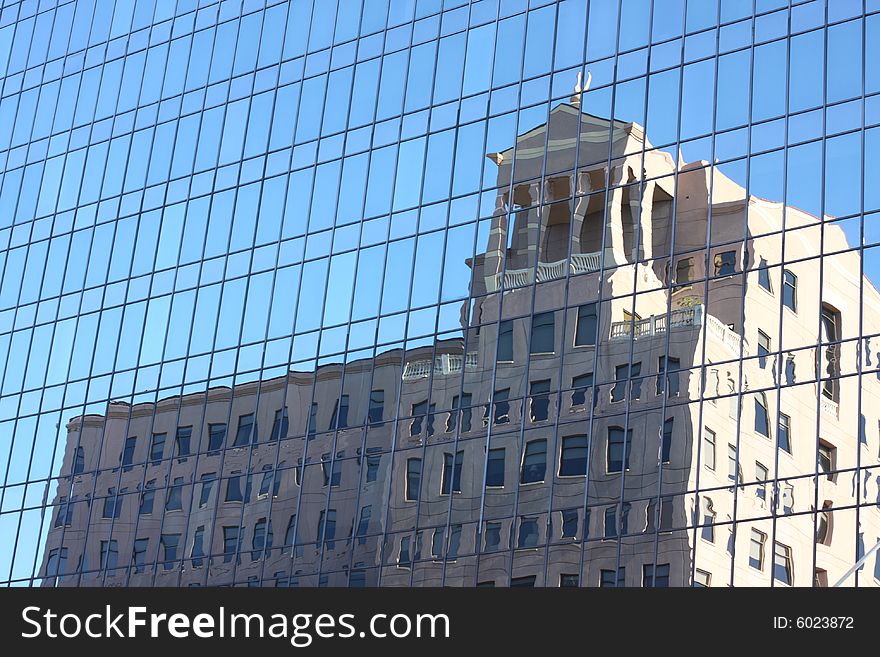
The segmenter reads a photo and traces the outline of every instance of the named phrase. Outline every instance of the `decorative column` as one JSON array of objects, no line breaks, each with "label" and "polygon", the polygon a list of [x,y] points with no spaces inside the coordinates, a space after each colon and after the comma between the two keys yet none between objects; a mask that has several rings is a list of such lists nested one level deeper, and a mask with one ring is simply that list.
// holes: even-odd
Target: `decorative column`
[{"label": "decorative column", "polygon": [[525,234],[526,254],[526,267],[532,271],[537,264],[540,245],[543,233],[543,204],[545,200],[541,195],[541,185],[538,181],[530,184],[529,189],[530,197],[536,205],[527,211],[527,221],[526,225],[520,227],[520,232]]},{"label": "decorative column", "polygon": [[503,268],[507,242],[508,222],[508,214],[504,194],[499,194],[496,198],[496,207],[492,215],[491,224],[483,267],[486,291],[491,292],[497,291],[501,286],[501,273]]},{"label": "decorative column", "polygon": [[576,190],[576,201],[572,215],[571,240],[571,253],[574,254],[582,253],[581,241],[581,234],[584,220],[587,213],[590,199],[589,194],[592,192],[590,176],[588,171],[578,171],[572,178],[572,189]]},{"label": "decorative column", "polygon": [[624,247],[623,218],[622,214],[624,190],[621,185],[625,176],[626,166],[612,167],[610,172],[605,168],[609,188],[606,192],[606,215],[605,228],[606,232],[604,254],[604,267],[608,267],[627,263]]},{"label": "decorative column", "polygon": [[[653,199],[656,182],[651,181],[643,184],[629,187],[630,208],[634,221],[634,232],[636,223],[639,227],[638,234],[638,239],[634,241],[632,257],[632,261],[636,262],[641,259],[647,260],[652,258],[652,221]],[[639,246],[642,246],[642,258],[639,258]]]}]

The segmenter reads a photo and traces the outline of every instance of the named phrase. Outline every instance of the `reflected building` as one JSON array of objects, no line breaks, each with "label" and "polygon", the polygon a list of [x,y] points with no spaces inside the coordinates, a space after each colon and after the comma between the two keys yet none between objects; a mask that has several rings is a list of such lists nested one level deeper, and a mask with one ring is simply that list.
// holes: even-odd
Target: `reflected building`
[{"label": "reflected building", "polygon": [[[460,326],[424,339],[392,342],[314,362],[315,368],[284,367],[286,373],[147,401],[110,401],[104,412],[68,418],[64,454],[37,576],[42,585],[240,586],[824,586],[836,583],[880,538],[880,381],[876,351],[880,298],[841,227],[790,205],[757,197],[705,159],[687,162],[651,145],[642,126],[590,113],[588,94],[578,86],[572,97],[553,104],[545,121],[519,133],[512,144],[486,157],[495,182],[494,212],[482,222],[471,257],[441,247],[434,260],[468,266],[469,291],[453,304]],[[880,568],[872,557],[857,572],[859,586],[878,584]],[[417,326],[417,308],[404,321]]]}]

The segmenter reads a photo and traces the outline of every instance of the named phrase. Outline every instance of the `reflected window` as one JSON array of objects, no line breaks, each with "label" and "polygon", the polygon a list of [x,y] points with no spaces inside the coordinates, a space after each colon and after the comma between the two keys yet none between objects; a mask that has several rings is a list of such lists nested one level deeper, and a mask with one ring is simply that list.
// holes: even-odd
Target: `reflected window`
[{"label": "reflected window", "polygon": [[790,270],[785,270],[783,273],[783,279],[782,302],[784,306],[795,312],[797,311],[797,278]]},{"label": "reflected window", "polygon": [[366,505],[361,510],[355,535],[358,539],[358,545],[366,545],[366,535],[368,534],[372,511],[372,505]]},{"label": "reflected window", "polygon": [[616,402],[623,401],[626,397],[627,386],[629,385],[632,400],[637,400],[640,398],[641,386],[641,379],[639,379],[641,366],[641,362],[637,362],[630,365],[624,365],[616,366],[615,371],[615,384],[611,391],[610,402]]},{"label": "reflected window", "polygon": [[576,574],[560,574],[560,578],[559,585],[561,588],[570,587],[579,587],[579,576]]},{"label": "reflected window", "polygon": [[129,471],[134,461],[134,456],[137,440],[136,436],[131,436],[126,439],[121,459],[121,464],[125,471]]},{"label": "reflected window", "polygon": [[167,493],[165,511],[172,511],[183,510],[182,499],[182,494],[184,483],[184,477],[176,477],[173,483],[169,488]]},{"label": "reflected window", "polygon": [[269,439],[273,441],[283,440],[287,438],[289,431],[289,421],[287,407],[275,410],[272,431]]},{"label": "reflected window", "polygon": [[172,570],[178,557],[177,555],[180,537],[180,534],[162,534],[160,540],[160,551],[162,552],[163,566],[164,570]]},{"label": "reflected window", "polygon": [[715,255],[714,263],[715,269],[715,276],[717,277],[733,275],[736,271],[736,251],[726,251]]},{"label": "reflected window", "polygon": [[625,432],[623,428],[613,426],[608,428],[607,457],[607,473],[619,473],[624,470],[629,470],[632,444],[632,428]]},{"label": "reflected window", "polygon": [[696,569],[694,575],[693,583],[693,587],[698,588],[706,588],[710,587],[711,579],[711,574],[705,570]]},{"label": "reflected window", "polygon": [[378,473],[381,462],[381,455],[370,454],[371,451],[378,451],[379,448],[373,447],[368,449],[368,455],[366,459],[366,482],[368,483],[377,481]]},{"label": "reflected window", "polygon": [[422,462],[422,458],[409,458],[407,461],[407,473],[405,495],[406,501],[417,501],[419,498],[421,478]]},{"label": "reflected window", "polygon": [[286,554],[288,550],[294,546],[295,542],[296,520],[297,518],[296,513],[290,516],[285,533],[284,545],[282,550],[282,554]]},{"label": "reflected window", "polygon": [[680,359],[671,357],[661,356],[659,359],[656,395],[661,396],[666,389],[669,397],[677,397],[680,391],[679,386],[679,379]]},{"label": "reflected window", "polygon": [[758,530],[753,528],[750,535],[750,541],[749,564],[754,569],[763,570],[764,556],[764,547],[766,539],[766,534]]},{"label": "reflected window", "polygon": [[452,526],[450,531],[449,542],[447,553],[447,559],[453,560],[457,559],[460,544],[462,528],[463,527],[459,524]]},{"label": "reflected window", "polygon": [[602,569],[600,572],[600,587],[609,588],[621,588],[625,587],[625,567],[622,566],[616,570],[610,569]]},{"label": "reflected window", "polygon": [[204,473],[201,477],[201,488],[199,500],[199,508],[206,508],[208,504],[212,490],[216,477],[216,473],[210,472],[212,473]]},{"label": "reflected window", "polygon": [[317,543],[326,542],[327,549],[334,550],[334,543],[336,528],[336,509],[320,510],[316,539]]},{"label": "reflected window", "polygon": [[153,433],[151,438],[150,459],[153,465],[155,465],[161,462],[163,458],[166,437],[166,433]]},{"label": "reflected window", "polygon": [[531,419],[533,422],[546,421],[549,416],[549,405],[550,399],[549,395],[551,384],[551,380],[544,380],[531,382],[530,387],[530,405]]},{"label": "reflected window", "polygon": [[485,547],[485,551],[490,552],[499,550],[501,543],[501,532],[502,526],[500,522],[486,522]]},{"label": "reflected window", "polygon": [[555,352],[555,312],[545,312],[543,313],[535,314],[532,319],[532,327],[530,345],[530,354],[547,354]]},{"label": "reflected window", "polygon": [[668,588],[669,586],[670,564],[645,564],[643,567],[643,587]]},{"label": "reflected window", "polygon": [[74,475],[84,472],[85,468],[85,450],[81,445],[76,448],[73,472]]},{"label": "reflected window", "polygon": [[703,436],[703,462],[706,468],[711,470],[715,470],[716,464],[716,436],[714,432],[707,427],[704,427]]},{"label": "reflected window", "polygon": [[621,504],[619,527],[621,535],[626,535],[629,533],[628,528],[628,522],[632,506],[630,502],[625,502]]},{"label": "reflected window", "polygon": [[[122,504],[124,498],[121,494],[117,496],[115,486],[108,489],[107,497],[104,500],[102,516],[104,518],[119,518],[121,514]],[[124,493],[125,489],[121,491]]]},{"label": "reflected window", "polygon": [[562,538],[576,538],[578,530],[579,512],[575,507],[574,509],[565,509],[561,511],[562,528],[561,535]]},{"label": "reflected window", "polygon": [[701,538],[713,544],[715,540],[715,528],[714,526],[716,515],[713,509],[713,504],[711,499],[705,496],[702,501],[703,511],[701,535]]},{"label": "reflected window", "polygon": [[603,537],[608,539],[617,537],[617,507],[615,506],[606,507],[604,514],[604,524]]},{"label": "reflected window", "polygon": [[431,555],[433,559],[442,559],[445,539],[445,527],[439,527],[434,530],[432,536]]},{"label": "reflected window", "polygon": [[586,476],[587,472],[588,446],[588,439],[586,435],[575,435],[562,438],[562,448],[560,456],[559,476]]},{"label": "reflected window", "polygon": [[736,483],[741,483],[743,479],[741,465],[738,460],[737,447],[732,443],[728,443],[728,479]]},{"label": "reflected window", "polygon": [[763,500],[766,500],[767,486],[767,482],[769,474],[768,468],[759,462],[755,462],[755,477],[758,484],[756,490],[757,497]]},{"label": "reflected window", "polygon": [[63,547],[50,550],[47,562],[46,574],[50,577],[61,575],[66,573],[66,564],[68,556],[68,548]]},{"label": "reflected window", "polygon": [[141,495],[139,510],[139,515],[148,515],[152,514],[153,510],[155,494],[154,485],[155,487],[155,480],[150,480],[145,485],[145,489]]},{"label": "reflected window", "polygon": [[[581,407],[585,405],[588,394],[593,385],[593,374],[589,373],[574,377],[572,380],[572,386],[573,390],[571,400],[572,407]],[[594,405],[596,400],[594,396]]]},{"label": "reflected window", "polygon": [[331,430],[340,430],[348,427],[349,395],[341,395],[340,399],[336,400],[328,429]]},{"label": "reflected window", "polygon": [[766,259],[761,258],[758,270],[758,282],[759,286],[772,294],[772,286],[768,264]]},{"label": "reflected window", "polygon": [[587,346],[596,344],[598,331],[597,314],[597,303],[590,303],[578,307],[577,320],[575,332],[575,346]]},{"label": "reflected window", "polygon": [[102,541],[100,543],[100,570],[115,569],[118,565],[118,542],[115,540]]},{"label": "reflected window", "polygon": [[540,482],[544,481],[546,472],[546,463],[547,439],[537,439],[526,443],[523,460],[521,474],[521,484],[526,484]]},{"label": "reflected window", "polygon": [[816,534],[816,543],[824,545],[829,545],[831,541],[831,529],[832,525],[831,506],[831,501],[825,501],[822,511],[818,514]]},{"label": "reflected window", "polygon": [[371,426],[378,426],[383,423],[384,410],[385,390],[372,390],[370,394],[370,400],[368,414],[368,421]]},{"label": "reflected window", "polygon": [[409,434],[412,438],[421,434],[423,421],[428,408],[428,402],[426,400],[412,405],[411,413],[412,419]]},{"label": "reflected window", "polygon": [[471,431],[471,418],[472,412],[471,408],[472,396],[470,393],[463,393],[460,397],[457,395],[453,397],[452,408],[447,421],[447,433],[454,433],[458,424],[457,420],[461,416],[461,433]]},{"label": "reflected window", "polygon": [[663,464],[667,464],[671,462],[671,454],[673,442],[674,430],[674,418],[670,417],[664,421],[662,436],[661,451],[661,461]]},{"label": "reflected window", "polygon": [[450,492],[461,493],[461,475],[463,463],[464,451],[459,449],[454,456],[450,453],[444,453],[444,461],[441,485],[441,494],[448,495]]},{"label": "reflected window", "polygon": [[493,420],[494,424],[504,424],[510,422],[510,407],[509,398],[510,388],[496,390],[493,395],[494,407],[494,415]]},{"label": "reflected window", "polygon": [[[335,460],[330,453],[325,453],[321,455],[321,460],[323,479],[323,485],[328,486],[335,487],[340,485],[341,480],[342,462],[338,454]],[[331,460],[332,462],[332,470],[331,467]]]},{"label": "reflected window", "polygon": [[366,588],[366,571],[360,567],[356,569],[352,569],[349,575],[349,588]]},{"label": "reflected window", "polygon": [[769,419],[766,395],[762,392],[755,393],[755,432],[769,438],[770,434],[769,429]]},{"label": "reflected window", "polygon": [[273,541],[273,536],[272,523],[265,518],[260,518],[254,525],[252,537],[252,550],[251,557],[252,561],[256,561],[262,558],[263,554],[268,557],[271,553],[271,549]]},{"label": "reflected window", "polygon": [[410,548],[411,536],[405,536],[401,538],[397,564],[401,567],[407,567],[411,565]]},{"label": "reflected window", "polygon": [[788,585],[792,585],[792,559],[791,548],[780,543],[776,542],[774,550],[774,564],[773,575],[775,580],[783,584]]},{"label": "reflected window", "polygon": [[673,527],[673,521],[674,505],[673,498],[669,497],[663,497],[660,502],[660,524],[659,529],[663,532],[670,531]]},{"label": "reflected window", "polygon": [[780,413],[778,431],[778,448],[790,454],[792,453],[792,448],[790,434],[790,419],[788,415]]},{"label": "reflected window", "polygon": [[505,482],[505,448],[493,448],[488,451],[487,460],[486,483],[486,487],[503,487]]},{"label": "reflected window", "polygon": [[691,284],[694,278],[694,261],[693,257],[680,258],[676,264],[675,287],[678,288],[684,287]]},{"label": "reflected window", "polygon": [[307,428],[307,436],[311,439],[317,434],[317,416],[319,408],[319,404],[316,402],[311,403]]},{"label": "reflected window", "polygon": [[532,548],[537,546],[539,541],[538,530],[538,517],[522,517],[520,521],[519,535],[517,545],[518,548]]},{"label": "reflected window", "polygon": [[223,444],[226,436],[226,423],[213,423],[209,425],[209,444],[208,448],[209,452],[215,452],[223,448]]},{"label": "reflected window", "polygon": [[280,471],[276,477],[276,472],[271,469],[273,465],[265,464],[263,468],[264,472],[260,487],[258,494],[258,499],[263,499],[267,498],[271,489],[273,498],[277,498],[280,488],[281,480]]},{"label": "reflected window", "polygon": [[763,369],[766,367],[767,359],[771,351],[771,345],[770,338],[765,332],[758,330],[758,340],[757,351],[759,367]]},{"label": "reflected window", "polygon": [[511,362],[514,360],[513,355],[513,320],[505,320],[500,322],[499,327],[499,333],[497,349],[497,361],[502,362]]},{"label": "reflected window", "polygon": [[510,587],[513,588],[535,588],[536,578],[535,574],[530,576],[526,576],[513,578],[512,577]]},{"label": "reflected window", "polygon": [[237,526],[225,526],[222,528],[223,534],[223,562],[226,563],[232,562],[236,557],[239,547],[240,538],[239,540],[240,528]]},{"label": "reflected window", "polygon": [[818,447],[818,462],[819,472],[823,474],[829,481],[833,481],[835,477],[836,463],[836,448],[828,442],[821,440]]},{"label": "reflected window", "polygon": [[149,544],[149,538],[139,538],[134,541],[132,556],[132,564],[134,567],[134,573],[137,574],[144,572],[144,568],[146,564],[146,556]]},{"label": "reflected window", "polygon": [[177,458],[190,456],[192,430],[192,426],[187,426],[185,427],[178,427],[176,431],[175,446]]},{"label": "reflected window", "polygon": [[827,304],[822,304],[822,327],[822,367],[818,375],[822,382],[822,393],[825,398],[839,403],[840,349],[839,342],[841,338],[840,325],[840,314],[833,308]]},{"label": "reflected window", "polygon": [[229,502],[241,502],[244,500],[242,492],[240,471],[233,471],[232,476],[229,477],[226,482],[226,492],[224,501]]},{"label": "reflected window", "polygon": [[240,447],[245,446],[251,443],[257,443],[257,433],[254,413],[240,415],[238,421],[238,426],[233,444],[234,447]]}]

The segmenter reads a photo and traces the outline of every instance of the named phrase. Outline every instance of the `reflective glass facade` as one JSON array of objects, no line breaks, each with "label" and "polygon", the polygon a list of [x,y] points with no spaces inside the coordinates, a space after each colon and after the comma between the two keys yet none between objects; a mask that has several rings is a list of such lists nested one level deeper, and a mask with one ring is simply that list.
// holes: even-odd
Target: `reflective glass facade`
[{"label": "reflective glass facade", "polygon": [[880,585],[880,410],[880,0],[298,0],[292,1],[6,0],[0,12],[0,268],[0,584],[16,586],[813,586]]}]

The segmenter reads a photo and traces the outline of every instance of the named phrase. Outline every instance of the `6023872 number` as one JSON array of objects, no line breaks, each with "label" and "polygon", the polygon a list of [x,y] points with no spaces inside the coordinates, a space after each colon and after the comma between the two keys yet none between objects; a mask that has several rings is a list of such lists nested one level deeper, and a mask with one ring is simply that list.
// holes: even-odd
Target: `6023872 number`
[{"label": "6023872 number", "polygon": [[854,623],[853,617],[839,616],[809,616],[807,617],[798,617],[795,619],[794,626],[799,629],[853,629]]}]

